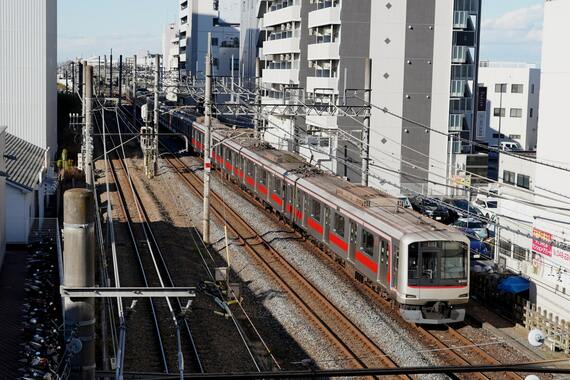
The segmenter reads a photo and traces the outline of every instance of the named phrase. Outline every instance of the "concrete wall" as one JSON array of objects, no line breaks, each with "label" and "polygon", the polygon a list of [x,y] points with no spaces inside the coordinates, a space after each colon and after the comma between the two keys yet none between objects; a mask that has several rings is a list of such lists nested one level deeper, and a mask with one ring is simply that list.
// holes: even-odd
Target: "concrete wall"
[{"label": "concrete wall", "polygon": [[57,0],[1,0],[0,8],[0,125],[8,125],[8,132],[43,148],[49,148],[52,156],[56,153],[57,143]]},{"label": "concrete wall", "polygon": [[5,213],[6,221],[6,244],[27,244],[28,238],[36,208],[35,193],[30,191],[25,191],[8,184],[6,187],[5,203],[6,207]]},{"label": "concrete wall", "polygon": [[[4,176],[0,175],[0,267],[1,269],[5,253],[6,237],[6,233],[5,229],[6,223],[6,215],[5,217],[6,209],[5,197],[6,189],[6,181]],[[6,172],[5,171],[6,169],[4,156],[5,152],[5,127],[0,127],[0,172]]]}]

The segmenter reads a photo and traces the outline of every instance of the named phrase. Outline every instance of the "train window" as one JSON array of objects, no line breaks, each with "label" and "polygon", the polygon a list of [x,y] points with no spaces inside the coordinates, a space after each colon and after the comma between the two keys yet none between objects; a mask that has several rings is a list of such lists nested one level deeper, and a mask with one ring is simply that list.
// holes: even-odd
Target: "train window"
[{"label": "train window", "polygon": [[361,243],[363,252],[370,256],[374,256],[374,235],[366,230],[362,228],[362,236],[361,234],[362,239]]},{"label": "train window", "polygon": [[408,248],[408,261],[409,265],[408,272],[408,280],[415,280],[419,278],[418,273],[419,261],[419,257],[418,244],[417,243],[413,244],[410,244]]},{"label": "train window", "polygon": [[441,279],[463,279],[467,277],[466,272],[466,264],[467,250],[465,244],[458,242],[443,242],[443,249],[441,253]]},{"label": "train window", "polygon": [[252,161],[247,161],[247,175],[251,177],[255,176],[254,175],[255,167]]},{"label": "train window", "polygon": [[319,222],[321,221],[321,206],[320,202],[314,199],[311,199],[311,215],[313,219]]},{"label": "train window", "polygon": [[388,242],[384,240],[381,240],[380,242],[381,256],[380,254],[381,260],[381,262],[385,263],[386,266],[388,266],[389,260],[388,261],[387,250]]},{"label": "train window", "polygon": [[334,232],[339,236],[343,238],[344,238],[345,234],[345,218],[342,216],[336,213],[334,213],[333,228]]},{"label": "train window", "polygon": [[280,178],[276,177],[274,177],[273,184],[273,192],[281,196],[282,194],[282,188],[283,186],[282,181]]}]

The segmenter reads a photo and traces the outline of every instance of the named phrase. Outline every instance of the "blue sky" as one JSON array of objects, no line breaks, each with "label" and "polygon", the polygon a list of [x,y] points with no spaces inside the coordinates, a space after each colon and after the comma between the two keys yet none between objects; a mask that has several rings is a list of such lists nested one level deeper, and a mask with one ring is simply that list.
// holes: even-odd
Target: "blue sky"
[{"label": "blue sky", "polygon": [[[111,47],[116,54],[131,55],[149,50],[155,52],[161,50],[161,33],[166,24],[176,20],[178,0],[58,0],[58,37],[58,61],[80,56],[84,57],[108,54]],[[482,59],[510,61],[521,61],[540,64],[540,40],[542,25],[542,7],[544,0],[483,0],[481,55]]]}]

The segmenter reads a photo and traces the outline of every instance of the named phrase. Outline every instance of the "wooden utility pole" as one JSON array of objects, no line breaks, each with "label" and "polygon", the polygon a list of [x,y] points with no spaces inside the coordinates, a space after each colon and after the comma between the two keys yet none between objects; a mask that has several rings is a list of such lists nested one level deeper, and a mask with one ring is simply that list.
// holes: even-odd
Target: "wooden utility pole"
[{"label": "wooden utility pole", "polygon": [[212,73],[213,69],[212,48],[212,34],[208,32],[208,48],[205,63],[205,72],[206,76],[205,81],[205,99],[204,103],[205,107],[205,115],[204,160],[204,174],[203,207],[203,239],[205,244],[210,244],[210,186],[211,164],[211,139],[212,117]]}]

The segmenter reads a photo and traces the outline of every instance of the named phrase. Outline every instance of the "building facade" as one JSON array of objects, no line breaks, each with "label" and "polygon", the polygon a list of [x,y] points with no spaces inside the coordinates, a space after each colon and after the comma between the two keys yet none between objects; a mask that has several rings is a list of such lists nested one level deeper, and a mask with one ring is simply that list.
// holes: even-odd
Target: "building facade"
[{"label": "building facade", "polygon": [[57,0],[2,0],[0,4],[0,125],[6,125],[8,132],[49,151],[52,157],[56,154],[57,148]]},{"label": "building facade", "polygon": [[[261,12],[264,41],[260,54],[264,62],[262,81],[264,92],[263,103],[305,102],[317,105],[325,109],[332,104],[341,106],[346,100],[345,88],[355,89],[360,96],[365,96],[367,85],[365,78],[369,66],[370,14],[371,0],[345,0],[323,1],[292,0],[267,2]],[[314,113],[297,117],[286,117],[270,116],[264,138],[278,148],[296,151],[312,162],[354,182],[361,182],[360,164],[361,160],[360,144],[365,126],[364,118],[353,118],[345,116],[328,116]],[[353,99],[348,101],[364,103]]]},{"label": "building facade", "polygon": [[6,126],[0,126],[0,206],[1,204],[0,211],[0,268],[2,268],[2,264],[4,259],[5,254],[6,242],[6,220],[5,211],[6,179],[6,175],[5,152],[5,148]]},{"label": "building facade", "polygon": [[239,51],[241,7],[240,0],[179,0],[179,47],[180,65],[186,75],[204,76],[205,68],[205,59],[207,52],[208,42],[207,37],[208,33],[212,33],[212,39],[214,63],[214,75],[225,76],[232,74],[232,60],[234,64],[233,72],[239,72]]},{"label": "building facade", "polygon": [[[453,0],[435,1],[411,0],[396,2],[325,0],[266,1],[261,7],[263,44],[260,54],[264,62],[263,79],[264,103],[298,102],[302,100],[325,107],[329,104],[364,104],[370,94],[373,106],[370,124],[370,173],[369,184],[392,193],[419,191],[423,193],[443,191],[451,172],[448,168],[456,163],[453,154],[469,153],[474,133],[474,86],[477,70],[477,28],[479,21],[479,0]],[[367,127],[367,119],[313,114],[295,118],[270,116],[264,139],[279,148],[297,151],[317,164],[356,183],[361,181],[364,131]],[[435,132],[419,127],[417,123],[431,127]],[[447,137],[448,133],[455,135],[453,141]]]},{"label": "building facade", "polygon": [[501,135],[500,142],[505,143],[515,143],[523,150],[536,150],[539,109],[540,77],[540,70],[533,65],[518,63],[481,61],[479,71],[479,86],[486,94],[485,111],[479,111],[478,117],[476,138],[492,146],[498,146],[499,140],[499,127]]},{"label": "building facade", "polygon": [[445,193],[446,189],[434,183],[446,183],[453,174],[449,168],[455,165],[457,155],[470,152],[469,142],[473,139],[474,99],[474,86],[476,74],[477,38],[479,19],[479,0],[408,0],[395,2],[373,1],[371,14],[374,21],[371,30],[370,47],[373,66],[372,103],[379,108],[373,108],[370,154],[373,163],[382,167],[371,166],[372,173],[384,179],[371,178],[370,183],[389,192]]}]

